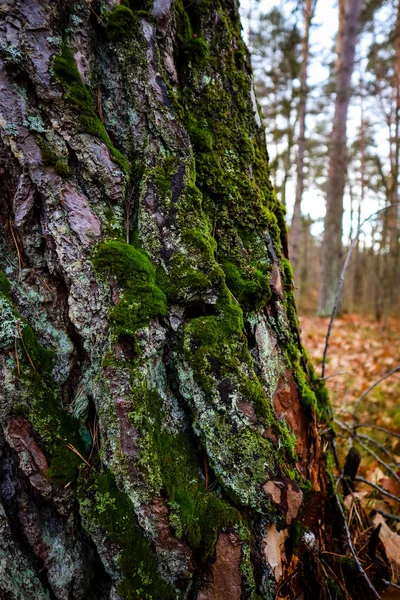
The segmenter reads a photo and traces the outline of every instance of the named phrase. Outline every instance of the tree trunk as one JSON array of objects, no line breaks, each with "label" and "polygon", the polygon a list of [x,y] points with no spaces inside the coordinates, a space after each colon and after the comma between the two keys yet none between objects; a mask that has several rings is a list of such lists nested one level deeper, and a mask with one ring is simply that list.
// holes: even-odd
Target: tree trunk
[{"label": "tree trunk", "polygon": [[150,10],[146,2],[85,4],[20,0],[3,6],[1,150],[0,341],[1,422],[0,451],[0,597],[8,600],[228,599],[270,599],[279,584],[281,596],[315,598],[335,584],[322,573],[316,551],[326,549],[325,565],[346,546],[329,503],[321,434],[329,443],[329,429],[316,423],[326,421],[329,411],[326,391],[308,363],[299,340],[290,266],[286,258],[285,218],[269,181],[264,137],[254,95],[249,59],[241,35],[236,2],[189,2],[156,0]]},{"label": "tree trunk", "polygon": [[347,164],[347,149],[346,145],[347,115],[351,92],[351,80],[353,69],[362,0],[339,0],[339,26],[337,48],[336,78],[335,83],[336,95],[333,128],[330,143],[325,225],[322,245],[321,268],[321,280],[319,294],[319,306],[318,310],[320,315],[328,315],[332,313],[342,265],[342,233],[343,199],[346,178]]},{"label": "tree trunk", "polygon": [[295,276],[299,275],[298,271],[299,267],[301,231],[301,205],[304,188],[304,175],[306,134],[306,124],[308,85],[307,81],[308,75],[309,51],[309,39],[311,22],[315,12],[316,4],[316,0],[306,0],[304,7],[304,31],[302,43],[302,54],[301,85],[299,107],[299,134],[298,141],[297,170],[296,191],[290,235],[290,258]]},{"label": "tree trunk", "polygon": [[398,216],[399,212],[398,203],[398,185],[400,153],[400,2],[398,2],[396,14],[396,23],[394,35],[395,41],[395,48],[393,70],[393,85],[394,105],[392,113],[392,121],[389,126],[390,154],[390,165],[389,199],[390,206],[388,210],[389,232],[389,241],[390,255],[387,262],[388,267],[385,276],[385,283],[386,291],[384,298],[383,329],[387,328],[388,321],[393,305],[395,297],[395,291],[398,275],[398,266],[400,249],[399,246],[399,237]]}]

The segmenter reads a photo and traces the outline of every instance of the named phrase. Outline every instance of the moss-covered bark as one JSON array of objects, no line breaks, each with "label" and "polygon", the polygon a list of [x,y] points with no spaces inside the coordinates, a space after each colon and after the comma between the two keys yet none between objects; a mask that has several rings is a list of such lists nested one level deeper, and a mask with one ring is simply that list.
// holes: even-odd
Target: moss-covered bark
[{"label": "moss-covered bark", "polygon": [[0,590],[7,598],[114,599],[269,599],[294,565],[300,570],[292,593],[311,593],[305,571],[298,567],[305,528],[312,529],[322,514],[309,509],[326,497],[325,472],[317,424],[329,421],[329,401],[300,344],[290,265],[287,260],[284,213],[269,180],[268,162],[247,51],[240,36],[240,23],[235,0],[87,2],[18,1],[2,5],[0,160],[3,177],[0,199],[0,380],[2,387],[0,448],[6,458],[0,474],[0,525],[5,542],[0,542]]}]

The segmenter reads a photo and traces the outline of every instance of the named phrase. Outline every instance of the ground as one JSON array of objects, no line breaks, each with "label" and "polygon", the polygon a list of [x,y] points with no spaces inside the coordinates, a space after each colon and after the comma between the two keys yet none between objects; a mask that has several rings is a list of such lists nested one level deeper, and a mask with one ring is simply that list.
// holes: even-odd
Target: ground
[{"label": "ground", "polygon": [[[371,318],[353,314],[336,319],[333,326],[328,355],[326,372],[327,384],[336,413],[336,420],[348,427],[353,424],[353,410],[358,398],[372,384],[400,364],[400,320],[390,319],[387,330],[382,330],[382,326]],[[400,414],[398,401],[400,393],[400,372],[397,372],[374,388],[361,403],[358,415],[359,423],[369,425],[356,431],[364,436],[359,440],[363,446],[355,444],[361,452],[362,459],[359,475],[386,489],[396,496],[400,497],[400,481],[396,480],[400,473]],[[321,371],[321,365],[329,319],[302,314],[300,318],[302,341],[315,365],[319,375]],[[398,515],[399,505],[396,501],[389,499],[383,502],[381,497],[372,488],[358,484],[356,490],[369,493],[365,499],[365,506],[369,511],[374,508],[398,517],[389,520],[392,529],[400,530],[400,523]],[[343,460],[350,444],[351,434],[336,423],[336,430],[338,437],[339,454]],[[390,476],[382,463],[376,457],[386,463],[390,464],[395,475]],[[390,430],[395,435],[390,435],[374,427]],[[381,444],[387,452],[382,451],[377,444]],[[370,449],[376,456],[372,456]]]}]

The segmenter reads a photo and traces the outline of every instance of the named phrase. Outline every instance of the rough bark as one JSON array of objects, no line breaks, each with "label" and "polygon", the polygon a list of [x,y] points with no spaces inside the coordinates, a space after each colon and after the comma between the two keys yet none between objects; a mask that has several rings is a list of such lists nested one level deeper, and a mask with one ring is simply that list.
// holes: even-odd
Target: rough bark
[{"label": "rough bark", "polygon": [[347,115],[351,94],[351,83],[360,18],[362,0],[340,0],[339,5],[339,26],[337,46],[337,57],[335,83],[336,98],[332,134],[330,139],[328,180],[327,184],[326,211],[324,233],[321,251],[321,277],[318,312],[322,315],[331,315],[333,308],[342,265],[342,233],[343,199],[347,168]]},{"label": "rough bark", "polygon": [[309,40],[310,30],[312,19],[315,13],[316,4],[316,0],[306,0],[304,6],[304,31],[302,43],[302,54],[301,85],[298,116],[299,126],[298,148],[296,169],[297,167],[296,191],[290,235],[290,258],[295,276],[299,276],[300,243],[301,235],[301,205],[304,188],[304,177],[306,134],[306,122],[307,106],[308,86]]},{"label": "rough bark", "polygon": [[331,536],[334,521],[327,519],[326,473],[317,421],[327,419],[328,400],[299,343],[291,271],[287,261],[284,216],[269,181],[266,150],[235,2],[189,2],[160,0],[119,5],[110,2],[76,3],[14,0],[2,4],[0,159],[2,182],[0,193],[0,387],[0,598],[15,600],[24,598],[68,600],[270,598],[289,573],[286,597],[313,597],[330,582],[316,576],[315,540],[326,534],[337,554],[341,536]]}]

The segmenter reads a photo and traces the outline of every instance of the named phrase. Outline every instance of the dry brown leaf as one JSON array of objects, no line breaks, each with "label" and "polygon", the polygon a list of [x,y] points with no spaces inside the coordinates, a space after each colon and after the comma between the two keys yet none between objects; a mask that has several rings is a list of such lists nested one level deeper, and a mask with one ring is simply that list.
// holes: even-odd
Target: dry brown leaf
[{"label": "dry brown leaf", "polygon": [[392,580],[397,584],[400,580],[400,536],[389,528],[383,516],[377,513],[372,520],[375,527],[378,527],[381,523],[381,528],[379,533],[379,537],[384,547],[386,555],[392,568]]}]

